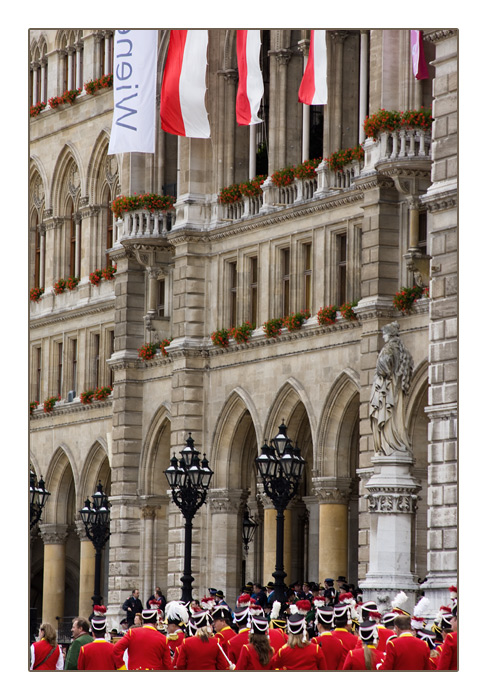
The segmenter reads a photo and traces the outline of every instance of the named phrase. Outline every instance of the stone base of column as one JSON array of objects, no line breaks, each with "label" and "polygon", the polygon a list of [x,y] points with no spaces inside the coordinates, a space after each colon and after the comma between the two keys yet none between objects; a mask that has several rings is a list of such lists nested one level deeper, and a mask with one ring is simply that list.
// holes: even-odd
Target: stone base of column
[{"label": "stone base of column", "polygon": [[[402,590],[406,593],[418,590],[417,578],[413,574],[414,565],[411,557],[412,551],[413,521],[420,484],[411,474],[415,459],[405,452],[394,455],[386,456],[375,456],[372,460],[375,472],[365,486],[369,492],[370,534],[370,565],[364,581],[359,583],[365,594],[379,603],[379,598],[385,598],[382,603],[386,606],[394,598],[396,593]],[[414,606],[413,595],[411,611]]]}]

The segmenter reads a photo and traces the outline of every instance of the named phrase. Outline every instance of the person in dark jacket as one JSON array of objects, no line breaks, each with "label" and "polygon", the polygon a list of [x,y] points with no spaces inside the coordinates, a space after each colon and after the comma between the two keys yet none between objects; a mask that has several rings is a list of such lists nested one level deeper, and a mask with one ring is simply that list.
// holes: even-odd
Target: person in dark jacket
[{"label": "person in dark jacket", "polygon": [[127,613],[127,620],[129,628],[134,624],[135,617],[136,613],[142,613],[143,609],[143,605],[139,598],[139,589],[134,589],[131,596],[124,602],[122,606],[123,610]]}]

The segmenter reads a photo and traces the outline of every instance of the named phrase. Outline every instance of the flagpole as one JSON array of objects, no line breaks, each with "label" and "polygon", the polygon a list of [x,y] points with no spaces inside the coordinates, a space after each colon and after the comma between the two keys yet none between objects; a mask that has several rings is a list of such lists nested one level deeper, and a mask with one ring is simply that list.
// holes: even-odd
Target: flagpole
[{"label": "flagpole", "polygon": [[256,174],[256,124],[250,124],[249,129],[249,179],[255,178]]}]

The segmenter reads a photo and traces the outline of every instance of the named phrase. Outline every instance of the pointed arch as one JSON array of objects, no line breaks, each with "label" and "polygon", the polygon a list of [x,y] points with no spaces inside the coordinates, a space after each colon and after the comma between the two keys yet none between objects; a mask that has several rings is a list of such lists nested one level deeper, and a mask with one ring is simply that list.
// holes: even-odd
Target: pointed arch
[{"label": "pointed arch", "polygon": [[108,457],[108,446],[105,439],[98,437],[89,450],[85,460],[79,482],[77,498],[77,510],[82,507],[85,499],[95,492],[98,481],[101,481],[105,493],[109,494],[109,489],[111,481],[110,467]]},{"label": "pointed arch", "polygon": [[301,422],[304,414],[309,424],[313,439],[316,434],[317,421],[313,406],[302,384],[295,377],[291,377],[286,380],[277,393],[269,412],[265,425],[265,433],[264,438],[273,437],[276,432],[278,427],[283,419],[286,423],[289,430],[297,434]]},{"label": "pointed arch", "polygon": [[349,369],[344,369],[337,377],[330,390],[321,416],[317,452],[317,476],[330,477],[346,477],[351,476],[347,459],[342,459],[345,450],[353,438],[353,433],[358,424],[360,397],[360,387],[357,373]]},{"label": "pointed arch", "polygon": [[114,199],[119,185],[119,162],[115,155],[108,156],[108,150],[110,135],[110,130],[106,127],[101,130],[95,141],[88,164],[87,173],[86,191],[89,198],[89,203],[94,205],[99,204],[102,200],[102,189],[107,181]]},{"label": "pointed arch", "polygon": [[144,440],[141,452],[138,485],[139,492],[145,495],[165,494],[168,487],[164,472],[169,465],[171,441],[171,414],[169,405],[164,402],[158,407],[151,421]]},{"label": "pointed arch", "polygon": [[76,506],[76,471],[75,462],[69,448],[65,445],[60,445],[51,458],[45,479],[46,487],[51,495],[47,501],[43,518],[44,522],[50,523],[69,524],[73,510]]},{"label": "pointed arch", "polygon": [[66,142],[58,157],[54,168],[51,187],[52,193],[52,200],[51,205],[55,216],[61,216],[64,212],[66,194],[70,169],[74,163],[77,169],[79,177],[79,186],[76,191],[70,192],[73,201],[77,201],[81,197],[85,196],[86,180],[84,169],[81,157],[76,147],[70,142]]},{"label": "pointed arch", "polygon": [[214,432],[210,457],[210,463],[214,472],[212,488],[250,488],[252,484],[251,471],[245,469],[245,465],[250,466],[257,449],[257,435],[261,434],[260,423],[255,405],[250,396],[242,387],[236,387],[229,396],[219,415]]},{"label": "pointed arch", "polygon": [[50,189],[47,174],[42,161],[39,157],[34,154],[30,154],[29,171],[29,206],[30,210],[34,206],[39,209],[39,201],[36,205],[36,194],[35,189],[36,179],[39,178],[42,184],[43,194],[43,208],[49,208],[50,194]]}]

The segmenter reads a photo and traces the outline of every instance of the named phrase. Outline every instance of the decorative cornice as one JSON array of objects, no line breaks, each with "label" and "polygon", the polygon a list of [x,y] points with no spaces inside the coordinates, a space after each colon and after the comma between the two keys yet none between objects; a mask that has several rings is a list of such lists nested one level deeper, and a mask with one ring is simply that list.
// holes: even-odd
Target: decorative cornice
[{"label": "decorative cornice", "polygon": [[247,499],[249,494],[249,490],[237,489],[214,489],[209,491],[208,501],[211,513],[215,513],[238,514],[241,510]]},{"label": "decorative cornice", "polygon": [[34,314],[32,315],[33,319],[30,323],[30,328],[34,329],[60,323],[66,322],[75,318],[79,318],[107,311],[115,308],[115,298],[111,297],[106,300],[93,302],[88,304],[82,308],[76,308],[69,310],[63,309],[58,312],[54,311],[49,311],[48,315],[42,317],[36,320]]},{"label": "decorative cornice", "polygon": [[428,32],[428,31],[423,32],[423,39],[429,42],[433,43],[437,43],[446,39],[455,37],[458,33],[458,29],[440,29],[432,31]]},{"label": "decorative cornice", "polygon": [[67,525],[55,523],[56,524],[40,524],[39,527],[41,537],[45,545],[64,544],[67,537]]}]

